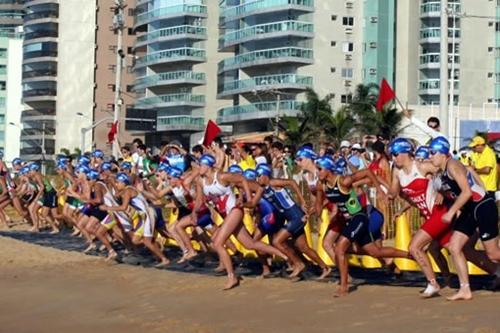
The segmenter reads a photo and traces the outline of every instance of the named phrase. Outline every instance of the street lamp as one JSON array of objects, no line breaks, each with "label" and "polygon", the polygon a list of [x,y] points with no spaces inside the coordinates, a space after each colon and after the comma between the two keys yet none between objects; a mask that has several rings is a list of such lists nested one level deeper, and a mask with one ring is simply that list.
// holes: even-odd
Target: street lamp
[{"label": "street lamp", "polygon": [[[40,144],[35,141],[35,144],[41,149],[42,161],[42,172],[45,172],[45,153],[46,155],[45,146],[45,135],[46,123],[42,121],[42,135],[41,144]],[[17,128],[22,132],[23,132],[27,135],[29,135],[21,126],[13,122],[9,122],[9,125],[13,126]]]},{"label": "street lamp", "polygon": [[[115,119],[112,117],[107,117],[95,122],[90,126],[81,128],[81,132],[80,147],[82,155],[85,151],[85,139],[86,133],[93,130],[94,128],[107,121],[112,121]],[[76,115],[90,120],[90,119],[80,112],[77,112]]]}]

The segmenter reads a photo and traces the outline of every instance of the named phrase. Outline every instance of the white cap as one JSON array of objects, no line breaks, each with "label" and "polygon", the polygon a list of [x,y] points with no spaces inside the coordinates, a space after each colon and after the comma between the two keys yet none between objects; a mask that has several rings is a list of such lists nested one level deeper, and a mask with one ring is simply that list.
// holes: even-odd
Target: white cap
[{"label": "white cap", "polygon": [[340,145],[340,148],[349,148],[351,145],[349,141],[345,140],[343,140]]},{"label": "white cap", "polygon": [[362,150],[362,148],[360,144],[359,143],[355,143],[357,144],[352,145],[351,149],[360,150]]}]

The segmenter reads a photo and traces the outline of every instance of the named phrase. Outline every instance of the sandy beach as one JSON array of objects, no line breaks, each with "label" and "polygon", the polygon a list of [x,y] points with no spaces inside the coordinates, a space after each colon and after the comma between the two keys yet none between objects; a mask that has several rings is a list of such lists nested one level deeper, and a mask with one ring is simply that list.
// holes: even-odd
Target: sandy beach
[{"label": "sandy beach", "polygon": [[[141,332],[195,332],[199,333],[224,332],[416,332],[463,332],[486,333],[500,332],[500,320],[499,316],[500,294],[485,290],[475,291],[473,301],[451,303],[440,297],[429,300],[418,299],[419,287],[404,287],[364,285],[344,299],[333,298],[335,284],[310,281],[294,283],[284,279],[269,279],[245,278],[239,288],[225,292],[220,291],[225,278],[160,270],[119,264],[108,264],[99,258],[32,244],[0,236],[0,332],[12,333],[35,332]],[[445,296],[451,294],[453,290],[447,289],[441,293]]]}]

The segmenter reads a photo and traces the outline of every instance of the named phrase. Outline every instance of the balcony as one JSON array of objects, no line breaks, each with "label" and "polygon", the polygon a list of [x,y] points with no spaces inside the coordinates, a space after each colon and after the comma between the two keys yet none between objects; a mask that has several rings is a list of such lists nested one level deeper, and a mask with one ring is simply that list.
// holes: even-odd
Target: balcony
[{"label": "balcony", "polygon": [[[427,79],[425,80],[420,80],[419,83],[419,95],[439,95],[440,93],[440,79]],[[459,81],[455,80],[454,83],[454,94],[458,94],[459,92]],[[451,84],[451,81],[449,81],[449,84]]]},{"label": "balcony", "polygon": [[[440,67],[440,53],[429,53],[421,55],[420,54],[420,58],[419,67],[421,69],[439,69]],[[459,69],[460,67],[460,56],[456,55],[453,57],[455,58],[454,63],[455,61],[455,69]],[[451,68],[451,65],[452,55],[449,55],[448,62],[448,67]]]},{"label": "balcony", "polygon": [[179,94],[171,94],[149,97],[138,99],[135,105],[136,109],[166,108],[171,107],[187,106],[194,107],[203,107],[205,104],[205,95],[195,95],[188,93],[181,93]]},{"label": "balcony", "polygon": [[31,41],[35,39],[46,38],[57,38],[58,36],[58,31],[56,30],[37,30],[39,31],[28,32],[30,33],[25,33],[24,38],[25,44],[29,43],[27,42],[33,42]]},{"label": "balcony", "polygon": [[57,57],[59,52],[55,51],[33,51],[31,52],[24,52],[23,55],[23,64],[38,62],[54,61]]},{"label": "balcony", "polygon": [[154,52],[140,58],[136,61],[135,66],[137,68],[159,64],[168,63],[182,62],[186,61],[195,62],[206,62],[206,54],[205,50],[197,48],[183,47],[185,48],[179,48],[161,51]]},{"label": "balcony", "polygon": [[227,47],[253,40],[257,40],[281,37],[284,36],[293,36],[311,38],[314,36],[314,25],[311,23],[299,21],[290,20],[284,21],[257,25],[234,31],[228,32],[219,39],[219,49],[223,50]]},{"label": "balcony", "polygon": [[24,16],[24,25],[26,26],[36,24],[54,22],[52,23],[56,23],[59,16],[57,8],[53,10],[36,11],[25,15]]},{"label": "balcony", "polygon": [[279,110],[277,110],[277,102],[266,102],[228,107],[219,110],[217,120],[218,123],[231,123],[241,121],[246,121],[260,119],[266,119],[276,117],[276,112],[279,111],[280,116],[289,116],[294,117],[301,113],[302,102],[291,100],[286,101],[281,101],[279,104]]},{"label": "balcony", "polygon": [[218,73],[241,68],[282,63],[288,63],[313,64],[313,50],[304,48],[294,47],[286,47],[284,48],[268,49],[260,50],[242,54],[219,62],[218,67]]},{"label": "balcony", "polygon": [[[422,3],[420,7],[420,14],[421,18],[430,17],[440,17],[441,15],[441,6],[440,1],[431,1],[433,2]],[[449,2],[448,7],[452,12],[456,13],[460,13],[461,9],[461,7],[460,3],[453,2]]]},{"label": "balcony", "polygon": [[223,22],[227,22],[240,19],[247,16],[258,14],[281,11],[314,12],[314,0],[259,0],[246,3],[236,6],[221,8],[221,16],[220,20]]},{"label": "balcony", "polygon": [[180,116],[174,116],[170,117],[158,117],[157,122],[157,130],[160,131],[203,131],[205,127],[205,119],[202,117]]},{"label": "balcony", "polygon": [[22,101],[25,103],[39,102],[54,101],[56,100],[57,90],[55,89],[48,89],[44,88],[46,89],[32,89],[23,91],[22,96]]},{"label": "balcony", "polygon": [[196,5],[180,4],[182,5],[177,5],[160,8],[150,11],[143,13],[137,14],[134,26],[136,28],[143,25],[157,20],[166,19],[182,16],[207,17],[207,7],[204,5]]},{"label": "balcony", "polygon": [[21,122],[28,122],[49,121],[55,121],[55,115],[56,117],[55,109],[38,109],[34,110],[25,110],[21,112]]},{"label": "balcony", "polygon": [[256,91],[281,89],[282,90],[297,90],[302,91],[312,87],[313,83],[313,78],[310,76],[304,76],[293,74],[280,74],[276,75],[258,76],[250,79],[230,81],[225,83],[221,86],[219,86],[217,98],[220,98],[237,94],[252,93]]},{"label": "balcony", "polygon": [[190,71],[176,71],[174,72],[166,72],[140,78],[137,79],[134,84],[134,90],[136,90],[153,87],[168,86],[183,84],[197,85],[201,85],[205,84],[205,73],[198,73]]},{"label": "balcony", "polygon": [[182,25],[153,31],[138,37],[136,43],[135,47],[138,48],[146,45],[151,43],[167,41],[179,39],[188,39],[203,40],[207,38],[206,27],[200,26],[186,25]]},{"label": "balcony", "polygon": [[[420,43],[440,43],[440,39],[441,31],[439,27],[434,27],[430,28],[424,28],[420,29]],[[455,37],[456,42],[459,42],[461,34],[460,29],[456,28],[454,29],[449,27],[448,32],[448,38],[449,38],[448,42],[451,43],[452,38]]]}]

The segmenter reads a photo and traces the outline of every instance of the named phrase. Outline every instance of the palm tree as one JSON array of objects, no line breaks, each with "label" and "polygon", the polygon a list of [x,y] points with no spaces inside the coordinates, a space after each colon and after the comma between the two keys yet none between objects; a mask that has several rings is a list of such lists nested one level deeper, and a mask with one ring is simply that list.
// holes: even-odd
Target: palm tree
[{"label": "palm tree", "polygon": [[396,136],[399,131],[403,115],[399,112],[397,110],[392,103],[386,105],[382,111],[377,111],[375,106],[378,98],[379,88],[377,84],[370,83],[366,85],[361,84],[357,86],[352,100],[348,105],[349,110],[356,121],[356,125],[357,131],[361,134],[383,134],[392,137]]},{"label": "palm tree", "polygon": [[347,106],[343,106],[335,112],[332,118],[332,123],[334,130],[332,133],[332,142],[337,146],[339,146],[341,141],[347,138],[352,132],[356,124],[355,120],[352,116],[348,107]]}]

